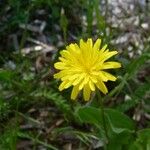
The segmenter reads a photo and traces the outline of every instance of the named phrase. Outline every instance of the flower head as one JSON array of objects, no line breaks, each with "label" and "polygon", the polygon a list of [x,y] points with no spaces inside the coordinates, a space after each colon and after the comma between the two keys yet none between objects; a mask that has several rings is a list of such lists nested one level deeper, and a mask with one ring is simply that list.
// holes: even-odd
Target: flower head
[{"label": "flower head", "polygon": [[61,91],[70,87],[73,86],[72,92],[71,95],[71,99],[75,100],[77,96],[80,91],[83,90],[83,96],[86,102],[90,99],[91,92],[96,90],[97,87],[101,92],[103,92],[105,95],[108,91],[106,85],[105,87],[105,82],[109,81],[115,81],[116,77],[109,73],[104,70],[117,68],[121,67],[121,64],[117,62],[112,61],[106,62],[106,60],[115,55],[119,52],[115,51],[109,51],[109,49],[107,49],[107,44],[106,44],[101,48],[100,49],[101,43],[101,39],[97,39],[95,43],[93,45],[92,39],[88,39],[85,43],[81,38],[79,46],[76,44],[70,44],[70,45],[66,47],[66,49],[61,51],[60,54],[61,55],[59,58],[60,61],[55,63],[54,65],[56,69],[61,70],[53,76],[56,78],[61,79],[62,83],[60,84],[59,89]]}]

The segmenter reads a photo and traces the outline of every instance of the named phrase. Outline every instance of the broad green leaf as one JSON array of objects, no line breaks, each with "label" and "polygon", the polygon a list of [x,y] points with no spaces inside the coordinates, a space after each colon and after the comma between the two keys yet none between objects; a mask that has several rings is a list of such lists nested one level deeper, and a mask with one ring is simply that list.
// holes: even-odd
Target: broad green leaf
[{"label": "broad green leaf", "polygon": [[[105,109],[105,114],[107,118],[107,123],[109,123],[112,129],[115,133],[120,133],[124,131],[125,130],[133,131],[135,127],[134,123],[129,117],[122,113],[116,110],[112,109]],[[82,107],[77,110],[77,113],[79,117],[82,121],[86,123],[90,123],[95,125],[97,126],[103,124],[102,119],[102,115],[101,110],[100,108],[88,107]]]},{"label": "broad green leaf", "polygon": [[135,129],[135,126],[133,121],[127,116],[121,112],[118,111],[113,109],[105,109],[105,114],[106,114],[109,127],[111,130],[112,131],[108,132],[109,134],[109,139],[108,150],[112,150],[113,149],[118,150],[122,150],[122,148],[128,149],[128,147],[129,143],[133,141],[133,133]]},{"label": "broad green leaf", "polygon": [[135,127],[135,125],[133,121],[127,116],[121,112],[118,111],[113,109],[105,109],[105,113],[109,122],[110,125],[112,129],[115,133],[120,133],[126,130],[130,131],[134,131]]},{"label": "broad green leaf", "polygon": [[[106,125],[109,138],[108,150],[114,149],[117,150],[122,150],[122,147],[126,146],[128,149],[128,144],[133,141],[133,134],[135,127],[134,128],[134,123],[129,117],[122,113],[118,111],[111,109],[104,109],[105,113],[106,120]],[[77,110],[77,113],[82,122],[92,124],[99,128],[100,128],[101,125],[103,125],[101,109],[100,108],[88,107],[82,107]]]},{"label": "broad green leaf", "polygon": [[130,133],[124,130],[124,132],[117,134],[116,134],[112,132],[110,136],[109,134],[109,141],[108,145],[107,150],[121,150],[126,149],[128,150],[129,146],[134,140],[133,135]]},{"label": "broad green leaf", "polygon": [[77,113],[77,114],[81,120],[82,122],[87,123],[93,124],[97,126],[97,127],[101,125],[102,123],[102,114],[100,109],[92,107],[81,107],[83,108],[79,108],[76,113]]}]

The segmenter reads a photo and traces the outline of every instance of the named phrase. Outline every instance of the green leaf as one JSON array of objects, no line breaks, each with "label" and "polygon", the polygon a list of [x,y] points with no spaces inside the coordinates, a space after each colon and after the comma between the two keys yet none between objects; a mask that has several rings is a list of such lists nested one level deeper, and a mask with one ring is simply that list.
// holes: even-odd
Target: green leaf
[{"label": "green leaf", "polygon": [[115,133],[120,133],[126,130],[130,131],[134,131],[135,127],[135,125],[133,121],[127,116],[121,112],[118,111],[113,109],[105,109],[105,113],[109,122],[110,125],[112,129]]},{"label": "green leaf", "polygon": [[143,149],[141,145],[137,142],[134,142],[130,145],[129,150],[146,150],[144,149]]},{"label": "green leaf", "polygon": [[132,134],[126,131],[123,132],[119,134],[117,134],[111,133],[111,137],[110,135],[109,138],[108,149],[106,150],[121,150],[125,149],[123,150],[127,149],[128,150],[130,145],[130,144],[134,142],[134,138]]},{"label": "green leaf", "polygon": [[131,144],[130,149],[128,150],[150,150],[150,128],[146,128],[148,129],[144,129],[137,132],[137,138],[135,142]]},{"label": "green leaf", "polygon": [[57,108],[63,112],[64,116],[68,118],[69,120],[74,119],[73,114],[71,107],[64,97],[60,95],[61,94],[57,92],[53,90],[54,89],[49,90],[46,88],[41,89],[43,88],[39,89],[38,89],[32,93],[31,92],[31,96],[38,97],[43,97],[52,102],[57,106]]},{"label": "green leaf", "polygon": [[101,110],[97,108],[91,107],[81,107],[83,108],[79,108],[76,112],[79,117],[80,118],[82,122],[87,123],[93,124],[98,127],[102,124],[102,116],[101,118],[102,115]]},{"label": "green leaf", "polygon": [[112,150],[113,149],[118,150],[122,150],[123,148],[128,149],[128,147],[129,143],[133,141],[133,133],[135,129],[135,126],[133,121],[127,116],[121,112],[118,111],[113,109],[105,109],[105,113],[107,117],[107,121],[110,129],[112,129],[108,132],[109,134],[109,139],[108,150]]},{"label": "green leaf", "polygon": [[[105,114],[107,118],[107,123],[109,123],[112,129],[115,133],[120,133],[124,131],[125,130],[133,131],[135,128],[134,122],[127,116],[124,114],[116,110],[110,109],[105,109]],[[102,114],[101,109],[92,107],[82,107],[77,110],[77,113],[79,117],[81,120],[82,121],[86,123],[95,124],[93,125],[100,126],[102,123],[103,125],[102,118]]]},{"label": "green leaf", "polygon": [[141,142],[141,144],[145,150],[150,150],[150,128],[148,129],[149,128],[145,129],[142,130],[137,133],[139,138],[138,140],[140,144]]},{"label": "green leaf", "polygon": [[0,81],[10,81],[13,76],[13,72],[8,70],[0,70]]},{"label": "green leaf", "polygon": [[[122,113],[116,110],[110,109],[104,109],[105,113],[105,117],[106,125],[107,130],[109,139],[108,150],[114,149],[117,150],[122,150],[122,149],[125,145],[128,149],[128,144],[133,141],[133,133],[135,129],[135,127],[134,123],[129,117]],[[99,132],[103,131],[101,129],[101,125],[103,124],[102,117],[102,113],[100,108],[88,107],[84,106],[86,107],[79,108],[76,112],[82,122],[87,123],[89,123],[96,126],[100,130]]]}]

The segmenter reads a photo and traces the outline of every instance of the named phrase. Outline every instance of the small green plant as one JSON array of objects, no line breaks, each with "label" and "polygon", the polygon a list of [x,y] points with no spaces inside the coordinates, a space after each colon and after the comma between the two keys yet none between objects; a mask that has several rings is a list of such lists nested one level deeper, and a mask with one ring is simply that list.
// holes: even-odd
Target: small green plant
[{"label": "small green plant", "polygon": [[[150,126],[149,117],[150,111],[149,106],[150,90],[149,63],[150,57],[149,34],[149,30],[143,28],[142,21],[146,24],[147,16],[141,11],[136,13],[139,17],[136,22],[140,28],[136,28],[125,25],[131,19],[127,15],[123,20],[120,16],[118,21],[116,16],[109,12],[110,1],[90,0],[28,0],[24,1],[20,0],[9,0],[4,3],[0,2],[0,14],[1,18],[0,25],[0,119],[0,150],[15,150],[25,143],[25,149],[52,149],[56,150],[61,149],[90,149],[123,150],[150,150]],[[70,44],[65,50],[64,46],[66,46],[69,41],[73,42],[82,37],[87,38],[92,36],[94,40],[99,37],[103,39],[102,45],[106,42],[112,44],[120,50],[118,55],[114,58],[110,58],[110,62],[103,61],[112,55],[117,54],[112,45],[99,47],[101,41],[98,39],[95,44],[89,38],[86,42],[81,40],[79,46],[76,44]],[[47,23],[42,33],[31,31],[26,27],[34,24],[37,21]],[[126,38],[130,30],[130,35],[137,33],[133,40],[129,38],[125,44],[117,44],[117,36]],[[43,43],[47,45],[46,48],[42,48],[40,52],[34,50],[30,53],[21,55],[26,47],[30,49],[34,46],[42,47]],[[54,57],[59,55],[55,49],[53,52],[53,46],[59,49],[64,49],[60,53],[59,62],[54,65],[59,72],[52,67],[55,62]],[[64,91],[60,93],[57,86],[59,82],[53,78],[53,75],[61,81],[59,89]],[[132,57],[128,57],[128,50],[134,51],[136,55]],[[33,41],[41,41],[36,44],[29,41],[30,37],[34,39]],[[114,51],[107,51],[109,47]],[[72,89],[71,97],[73,101],[70,100],[70,95]],[[114,62],[117,59],[120,63]],[[121,69],[114,69],[120,67],[121,63]],[[25,28],[20,27],[23,24]],[[14,49],[18,46],[16,52]],[[41,66],[39,70],[37,65]],[[104,93],[101,94],[98,89]],[[140,36],[142,39],[139,43]],[[132,41],[136,40],[136,44]],[[93,49],[91,45],[95,45]],[[108,73],[109,71],[113,74]]]},{"label": "small green plant", "polygon": [[16,120],[11,120],[10,125],[6,126],[5,128],[6,132],[2,133],[4,132],[0,131],[0,149],[12,150],[16,150],[17,140],[18,129],[19,129],[17,125],[17,124],[12,124],[12,122],[13,122],[14,123],[15,121]]},{"label": "small green plant", "polygon": [[[94,45],[91,39],[88,39],[87,42],[80,40],[80,47],[76,44],[71,44],[64,50],[60,52],[61,56],[59,58],[60,62],[56,62],[54,65],[56,69],[61,70],[53,77],[61,79],[62,83],[60,84],[59,89],[61,91],[70,87],[73,86],[73,89],[71,95],[71,99],[75,100],[79,94],[80,91],[83,90],[83,96],[85,101],[89,101],[93,91],[97,97],[92,101],[97,100],[97,105],[85,106],[84,107],[80,106],[76,107],[76,115],[79,120],[83,123],[88,123],[94,126],[94,130],[97,136],[102,143],[101,147],[102,147],[106,150],[111,150],[113,149],[118,150],[127,149],[131,150],[138,149],[138,150],[148,148],[149,146],[149,137],[147,133],[150,131],[148,128],[147,132],[143,131],[137,131],[136,128],[135,122],[126,115],[119,111],[112,108],[105,108],[104,103],[106,98],[101,96],[99,90],[105,94],[108,92],[107,88],[104,83],[108,81],[115,81],[116,77],[106,72],[105,69],[112,69],[121,67],[120,63],[111,61],[109,62],[104,62],[108,59],[117,53],[116,51],[109,52],[108,48],[106,50],[107,45],[99,49],[101,42],[99,38]],[[119,93],[122,89],[127,84],[126,80],[129,80],[134,73],[136,69],[131,69],[133,65],[130,65],[127,74],[122,78],[122,82],[115,89],[110,92],[109,98],[111,98],[115,93]],[[135,68],[139,66],[140,62],[135,61],[133,64]],[[146,59],[143,55],[140,59],[142,65],[142,61]],[[137,90],[145,93],[146,89],[144,90]]]}]

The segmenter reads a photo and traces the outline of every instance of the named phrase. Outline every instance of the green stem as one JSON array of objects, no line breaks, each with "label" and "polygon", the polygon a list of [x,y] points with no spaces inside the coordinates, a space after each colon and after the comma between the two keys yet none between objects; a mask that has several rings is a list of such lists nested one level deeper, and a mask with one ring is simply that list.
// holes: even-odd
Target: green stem
[{"label": "green stem", "polygon": [[103,126],[105,134],[106,140],[105,145],[105,149],[107,149],[106,146],[107,148],[106,144],[107,146],[108,142],[109,139],[107,130],[106,121],[104,109],[103,100],[101,96],[99,89],[97,92],[98,98],[98,102],[99,100],[100,104],[102,115]]}]

